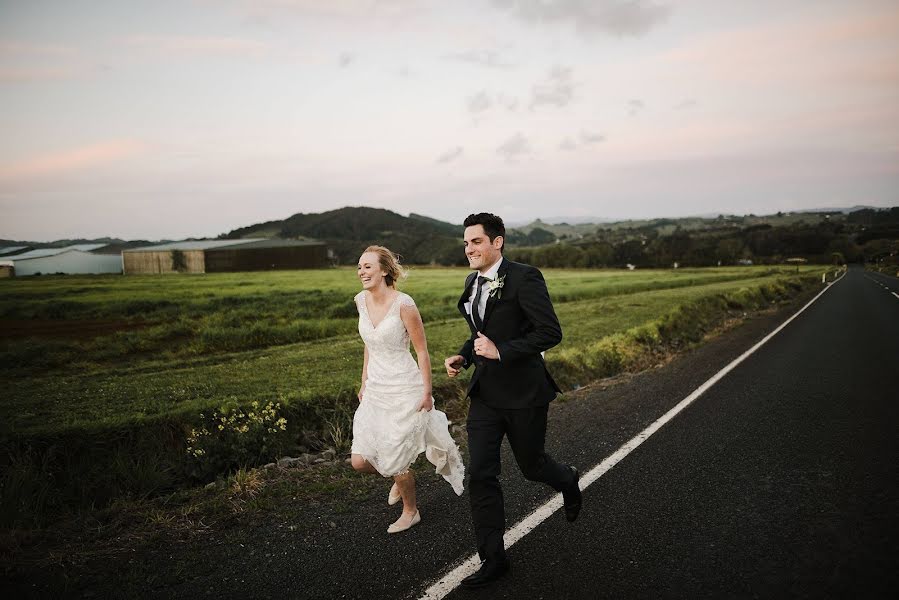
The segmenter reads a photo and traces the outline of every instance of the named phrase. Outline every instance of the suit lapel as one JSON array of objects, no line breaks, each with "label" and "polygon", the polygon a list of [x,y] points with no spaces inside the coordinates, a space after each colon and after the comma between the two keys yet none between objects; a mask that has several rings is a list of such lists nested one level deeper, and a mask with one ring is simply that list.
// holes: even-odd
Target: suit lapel
[{"label": "suit lapel", "polygon": [[[502,289],[498,289],[493,295],[489,296],[485,308],[483,322],[483,330],[485,330],[490,316],[501,294]],[[508,269],[509,261],[504,258],[502,263],[499,268],[496,276],[497,280],[505,276]]]},{"label": "suit lapel", "polygon": [[471,291],[471,287],[477,275],[476,270],[467,277],[463,293],[458,302],[457,306],[460,312],[461,312],[472,329],[474,329],[474,325],[471,320],[470,314],[465,309],[465,303],[469,301]]}]

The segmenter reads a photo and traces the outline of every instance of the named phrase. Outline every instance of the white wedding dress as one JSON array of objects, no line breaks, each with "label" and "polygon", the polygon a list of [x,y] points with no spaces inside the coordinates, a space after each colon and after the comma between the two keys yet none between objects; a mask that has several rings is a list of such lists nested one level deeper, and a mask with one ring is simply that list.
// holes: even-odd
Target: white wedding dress
[{"label": "white wedding dress", "polygon": [[411,296],[400,292],[377,327],[374,327],[368,314],[364,290],[354,297],[359,314],[359,332],[368,350],[367,378],[364,393],[353,419],[352,453],[362,455],[382,476],[391,477],[406,472],[422,452],[459,496],[463,491],[464,468],[458,448],[449,433],[446,415],[435,408],[429,411],[419,411],[418,407],[423,397],[424,383],[417,363],[410,351],[410,337],[400,316],[401,306],[415,306]]}]

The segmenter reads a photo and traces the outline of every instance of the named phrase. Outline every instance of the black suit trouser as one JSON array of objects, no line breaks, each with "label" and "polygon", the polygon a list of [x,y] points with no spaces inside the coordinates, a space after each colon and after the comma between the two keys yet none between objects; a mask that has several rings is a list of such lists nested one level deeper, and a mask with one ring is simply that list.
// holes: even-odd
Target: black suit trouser
[{"label": "black suit trouser", "polygon": [[503,437],[507,436],[516,461],[522,473],[527,479],[544,483],[559,491],[566,489],[574,483],[574,475],[570,468],[554,461],[544,450],[548,405],[518,409],[502,409],[489,407],[475,397],[471,401],[467,423],[469,455],[469,492],[473,522],[480,559],[501,560],[505,558],[503,535],[505,528],[505,519],[502,489],[498,479],[501,469],[500,451]]}]

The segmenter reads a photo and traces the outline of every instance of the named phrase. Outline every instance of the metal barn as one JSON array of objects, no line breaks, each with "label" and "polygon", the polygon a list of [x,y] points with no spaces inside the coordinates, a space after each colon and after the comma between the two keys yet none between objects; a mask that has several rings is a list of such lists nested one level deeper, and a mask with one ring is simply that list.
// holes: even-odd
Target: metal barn
[{"label": "metal barn", "polygon": [[177,242],[126,250],[121,253],[125,274],[202,273],[301,269],[326,267],[329,263],[326,245],[320,242],[276,239],[245,239],[241,240],[212,240]]},{"label": "metal barn", "polygon": [[43,248],[9,256],[5,256],[4,260],[12,263],[15,276],[42,274],[85,274],[122,273],[122,262],[120,254],[103,254],[92,251],[102,248],[107,244],[81,244],[58,248]]}]

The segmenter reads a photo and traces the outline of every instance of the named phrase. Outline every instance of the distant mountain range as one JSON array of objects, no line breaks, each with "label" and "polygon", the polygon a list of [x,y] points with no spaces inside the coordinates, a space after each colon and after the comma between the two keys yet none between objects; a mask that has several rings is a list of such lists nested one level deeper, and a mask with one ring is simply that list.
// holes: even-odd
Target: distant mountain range
[{"label": "distant mountain range", "polygon": [[[465,264],[461,243],[463,226],[413,213],[406,217],[386,209],[363,207],[345,207],[321,213],[297,213],[285,219],[264,222],[236,229],[221,235],[218,239],[234,239],[268,237],[299,239],[316,239],[328,243],[340,264],[353,264],[368,245],[384,245],[401,254],[407,263],[426,264]],[[600,239],[624,240],[635,236],[645,238],[646,234],[668,235],[676,231],[702,231],[725,228],[741,228],[767,225],[775,227],[795,225],[801,223],[812,225],[832,218],[843,219],[846,214],[873,207],[858,206],[849,208],[835,208],[795,211],[764,216],[742,216],[714,215],[694,217],[615,221],[597,218],[554,217],[506,228],[508,246],[538,246],[559,240],[579,243]],[[46,243],[10,240],[0,240],[0,246],[56,247],[87,243],[106,243],[111,252],[156,243],[143,240],[125,240],[109,237],[96,239],[69,239]]]}]

